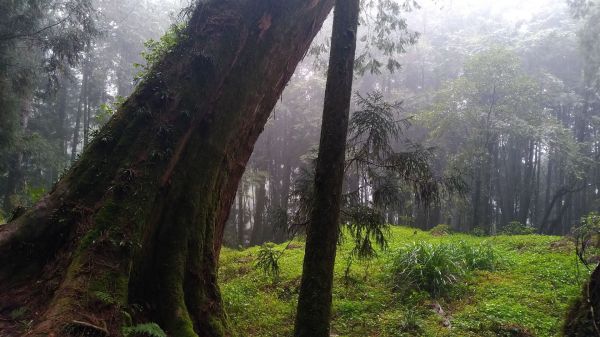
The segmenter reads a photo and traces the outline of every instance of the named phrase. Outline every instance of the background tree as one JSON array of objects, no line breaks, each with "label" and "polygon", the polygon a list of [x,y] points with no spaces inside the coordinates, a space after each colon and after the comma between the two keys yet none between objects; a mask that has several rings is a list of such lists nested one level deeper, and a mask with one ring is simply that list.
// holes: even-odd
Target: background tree
[{"label": "background tree", "polygon": [[2,129],[0,133],[0,170],[5,178],[0,185],[3,197],[3,207],[7,212],[20,204],[19,197],[27,187],[26,180],[26,168],[28,160],[36,163],[35,152],[43,152],[48,149],[40,149],[36,134],[30,131],[30,123],[34,115],[35,98],[49,94],[55,87],[56,82],[65,75],[65,68],[76,64],[80,58],[80,54],[97,33],[91,1],[85,0],[53,1],[33,1],[5,1],[0,6],[0,73],[1,102],[0,122]]}]

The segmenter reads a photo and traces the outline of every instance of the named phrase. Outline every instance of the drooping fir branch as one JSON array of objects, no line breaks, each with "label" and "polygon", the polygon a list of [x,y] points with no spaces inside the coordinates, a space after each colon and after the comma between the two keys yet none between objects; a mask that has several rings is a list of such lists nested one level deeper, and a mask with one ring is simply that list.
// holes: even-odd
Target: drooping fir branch
[{"label": "drooping fir branch", "polygon": [[[351,115],[349,128],[350,132],[347,141],[346,172],[349,173],[356,169],[366,175],[367,183],[344,193],[342,203],[342,223],[348,230],[340,232],[350,235],[355,244],[350,254],[350,258],[368,259],[376,256],[376,246],[384,250],[387,246],[386,234],[389,227],[384,216],[386,208],[400,202],[407,187],[414,194],[417,201],[426,207],[434,203],[439,203],[442,197],[452,194],[465,195],[467,186],[459,173],[441,174],[434,169],[435,149],[416,144],[403,137],[404,132],[410,125],[410,118],[398,118],[402,102],[387,103],[380,92],[371,92],[364,96],[356,94],[356,102],[359,109]],[[311,211],[314,176],[314,158],[309,156],[306,166],[299,169],[295,178],[291,196],[293,203],[293,213],[288,228],[298,229],[308,223],[307,218]],[[371,197],[366,203],[360,201],[360,194],[369,192]],[[397,151],[396,147],[403,147],[404,151]]]}]

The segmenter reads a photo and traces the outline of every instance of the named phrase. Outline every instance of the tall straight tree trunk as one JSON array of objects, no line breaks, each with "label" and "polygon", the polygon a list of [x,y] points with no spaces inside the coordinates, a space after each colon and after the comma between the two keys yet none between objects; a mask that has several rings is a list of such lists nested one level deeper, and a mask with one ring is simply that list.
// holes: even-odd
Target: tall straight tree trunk
[{"label": "tall straight tree trunk", "polygon": [[83,115],[84,119],[83,128],[83,148],[87,147],[89,141],[90,121],[90,108],[89,85],[89,71],[88,73],[88,82],[85,87],[84,100]]},{"label": "tall straight tree trunk", "polygon": [[[282,182],[281,187],[279,194],[280,201],[279,202],[279,207],[283,212],[285,219],[281,220],[281,223],[286,224],[288,223],[287,213],[289,202],[290,189],[291,181],[291,175],[292,171],[291,166],[289,159],[287,159],[283,164],[282,174],[281,178]],[[287,228],[273,228],[273,238],[275,242],[280,243],[284,241],[288,238],[288,234]]]},{"label": "tall straight tree trunk", "polygon": [[79,144],[80,140],[80,136],[81,122],[84,113],[85,105],[85,95],[87,83],[87,73],[86,68],[84,65],[83,70],[82,85],[80,91],[80,95],[78,101],[76,116],[76,120],[74,129],[73,134],[71,148],[71,163],[73,163],[77,157],[77,148]]},{"label": "tall straight tree trunk", "polygon": [[329,337],[333,276],[339,228],[341,196],[344,175],[346,140],[351,97],[354,61],[359,10],[359,0],[337,0],[334,13],[331,50],[326,87],[320,142],[315,174],[315,185],[313,205],[308,226],[302,278],[300,287],[295,328],[295,337]]},{"label": "tall straight tree trunk", "polygon": [[553,180],[552,179],[554,168],[553,164],[554,158],[553,160],[552,152],[549,152],[548,154],[546,174],[546,180],[544,200],[544,215],[538,226],[539,230],[539,233],[544,233],[543,229],[547,226],[546,222],[549,218],[552,207],[550,204],[550,198]]},{"label": "tall straight tree trunk", "polygon": [[86,48],[86,56],[83,62],[83,78],[85,82],[83,86],[83,148],[87,147],[89,138],[90,116],[90,84],[91,69],[90,58],[91,58],[89,44]]},{"label": "tall straight tree trunk", "polygon": [[519,208],[518,219],[521,224],[526,224],[529,217],[530,207],[531,203],[532,195],[534,191],[535,181],[535,163],[534,159],[535,143],[533,140],[530,140],[528,146],[527,158],[526,161],[524,171],[523,183],[521,184],[522,188],[520,192],[519,201]]},{"label": "tall straight tree trunk", "polygon": [[237,245],[243,247],[244,245],[244,234],[245,226],[246,218],[245,220],[244,187],[244,183],[240,182],[237,193],[237,232],[236,230],[237,238]]},{"label": "tall straight tree trunk", "polygon": [[484,224],[480,224],[480,216],[481,194],[482,187],[481,174],[481,165],[478,166],[479,169],[475,171],[475,187],[472,193],[471,198],[473,210],[472,213],[472,219],[470,223],[471,224],[468,230],[470,231],[479,226],[479,227],[484,228]]},{"label": "tall straight tree trunk", "polygon": [[[7,184],[3,207],[8,212],[12,211],[15,207],[22,206],[22,202],[17,200],[19,195],[23,194],[25,186],[24,157],[25,149],[21,148],[22,145],[17,147],[16,151],[10,155],[8,170]],[[27,132],[30,118],[33,112],[33,97],[34,95],[32,90],[27,90],[20,99],[19,116],[19,128],[21,133],[20,137],[21,139],[20,143],[23,143],[24,137]]]},{"label": "tall straight tree trunk", "polygon": [[536,149],[536,162],[535,166],[536,170],[535,177],[536,175],[535,182],[535,186],[533,194],[533,198],[534,198],[533,202],[534,208],[532,218],[532,224],[536,229],[538,226],[539,218],[541,207],[540,203],[541,195],[541,189],[540,191],[541,181],[540,179],[541,175],[541,159],[542,153],[541,146],[538,142]]},{"label": "tall straight tree trunk", "polygon": [[59,78],[58,86],[59,86],[56,96],[56,100],[53,111],[57,118],[55,126],[56,132],[56,139],[53,141],[59,150],[60,154],[58,160],[51,168],[50,173],[46,179],[47,186],[50,186],[58,179],[59,173],[64,167],[64,163],[66,152],[66,141],[67,135],[65,126],[66,122],[67,106],[67,87],[68,79],[64,75]]},{"label": "tall straight tree trunk", "polygon": [[60,159],[61,166],[62,166],[66,157],[67,152],[68,136],[66,131],[67,111],[67,103],[68,85],[69,81],[66,76],[62,76],[60,83],[60,89],[58,94],[58,98],[56,110],[58,118],[58,129],[57,133],[58,141],[61,152],[62,157]]},{"label": "tall straight tree trunk", "polygon": [[266,188],[265,190],[266,177],[260,176],[257,184],[255,196],[256,204],[255,202],[254,217],[254,223],[251,236],[250,243],[252,245],[256,245],[264,243],[264,219],[266,203]]},{"label": "tall straight tree trunk", "polygon": [[[157,322],[171,337],[228,336],[216,276],[216,266],[225,222],[239,181],[257,138],[282,91],[332,7],[333,1],[208,0],[199,3],[177,45],[159,62],[109,122],[90,143],[78,161],[45,198],[23,215],[0,228],[0,315],[13,308],[28,308],[33,329],[27,336],[119,335],[132,314],[135,322],[146,320]],[[130,312],[132,305],[142,311]]]}]

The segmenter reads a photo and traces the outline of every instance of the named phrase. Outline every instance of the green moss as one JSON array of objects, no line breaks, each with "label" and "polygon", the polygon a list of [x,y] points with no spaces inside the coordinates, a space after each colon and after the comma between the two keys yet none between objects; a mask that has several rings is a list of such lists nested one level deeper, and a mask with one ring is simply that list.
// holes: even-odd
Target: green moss
[{"label": "green moss", "polygon": [[99,228],[95,228],[91,230],[86,234],[84,236],[81,240],[80,245],[79,247],[80,251],[89,248],[90,245],[93,244],[100,235],[101,231]]},{"label": "green moss", "polygon": [[[526,336],[555,337],[561,336],[561,327],[568,309],[568,303],[579,295],[580,283],[589,276],[577,271],[576,260],[570,248],[558,251],[552,248],[561,237],[536,235],[477,237],[458,233],[435,237],[426,232],[404,227],[392,227],[388,252],[380,252],[377,258],[368,263],[358,262],[347,281],[344,277],[344,257],[352,250],[351,243],[347,243],[338,251],[333,294],[333,333],[343,337],[376,336],[384,337],[399,336],[442,336],[465,337]],[[280,282],[274,285],[270,278],[252,267],[258,255],[259,246],[240,251],[224,248],[221,254],[219,274],[225,308],[230,318],[231,328],[243,336],[254,337],[288,336],[292,334],[297,294],[302,265],[303,248],[287,250],[280,260]],[[503,262],[498,270],[490,271],[479,271],[465,281],[465,291],[458,297],[438,302],[446,313],[452,325],[451,329],[442,326],[444,318],[430,310],[433,301],[426,293],[413,293],[395,294],[390,287],[390,265],[393,254],[407,244],[419,241],[435,243],[464,241],[474,246],[487,241],[496,251]],[[302,247],[302,241],[293,244]]]},{"label": "green moss", "polygon": [[105,300],[110,300],[107,302],[113,302],[107,304],[113,304],[123,309],[127,304],[128,296],[128,281],[129,283],[128,275],[116,271],[112,272],[104,273],[95,278],[90,285],[89,289],[91,293],[96,295],[96,298],[103,295]]},{"label": "green moss", "polygon": [[209,325],[211,326],[211,330],[214,331],[214,336],[227,336],[227,328],[226,321],[221,317],[210,316],[209,319]]}]

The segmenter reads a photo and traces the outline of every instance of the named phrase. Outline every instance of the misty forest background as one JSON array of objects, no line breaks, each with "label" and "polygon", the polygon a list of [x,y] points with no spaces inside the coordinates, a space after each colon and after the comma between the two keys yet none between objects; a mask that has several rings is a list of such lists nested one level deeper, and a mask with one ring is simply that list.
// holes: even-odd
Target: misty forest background
[{"label": "misty forest background", "polygon": [[[577,297],[599,258],[600,208],[600,2],[587,0],[425,1],[362,0],[345,164],[341,216],[344,225],[335,275],[332,333],[363,337],[375,331],[382,336],[440,335],[438,331],[454,326],[457,336],[556,336],[563,325],[569,302]],[[165,54],[173,50],[194,6],[188,0],[72,0],[64,1],[0,1],[0,225],[17,218],[44,196],[63,175]],[[232,329],[249,336],[278,336],[290,334],[302,260],[305,229],[310,220],[332,25],[330,14],[280,98],[255,146],[238,188],[225,228],[219,274],[225,309],[232,316]],[[433,268],[438,275],[417,279],[408,268],[421,271]],[[153,127],[158,138],[173,132],[167,123]],[[171,158],[168,148],[147,154],[152,158]],[[378,259],[385,250],[398,252],[392,261]],[[17,322],[25,313],[11,307],[10,318]],[[159,336],[163,332],[156,324],[146,335]],[[468,297],[464,288],[450,287],[462,282],[473,289]],[[405,289],[402,301],[394,300],[399,288]]]},{"label": "misty forest background", "polygon": [[[345,189],[360,205],[381,211],[388,223],[410,225],[426,230],[442,222],[457,230],[494,234],[512,222],[527,225],[539,233],[566,234],[585,215],[598,209],[598,108],[598,24],[594,14],[579,15],[563,1],[505,2],[495,4],[477,1],[422,3],[399,18],[362,17],[358,46],[353,111],[374,109],[382,116],[389,114],[387,121],[403,121],[389,145],[395,154],[416,152],[430,159],[433,174],[426,179],[439,180],[461,177],[465,185],[461,192],[451,191],[429,205],[420,202],[420,195],[394,172],[360,162],[349,164]],[[67,46],[74,38],[53,27],[35,35],[35,31],[53,18],[35,19],[47,10],[40,5],[21,15],[22,32],[4,31],[12,26],[8,21],[2,31],[2,95],[3,108],[0,135],[0,191],[3,217],[8,219],[15,208],[29,206],[45,194],[130,92],[159,49],[169,47],[169,37],[181,22],[182,1],[96,1],[92,37],[68,62],[56,58],[52,48]],[[291,226],[302,223],[302,201],[308,191],[303,190],[318,141],[330,31],[324,28],[282,96],[254,150],[229,217],[225,242],[235,247],[285,241]],[[401,26],[391,37],[378,22],[387,20]],[[37,26],[27,26],[28,16]]]}]

